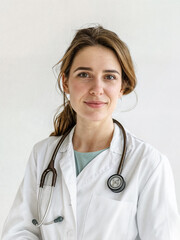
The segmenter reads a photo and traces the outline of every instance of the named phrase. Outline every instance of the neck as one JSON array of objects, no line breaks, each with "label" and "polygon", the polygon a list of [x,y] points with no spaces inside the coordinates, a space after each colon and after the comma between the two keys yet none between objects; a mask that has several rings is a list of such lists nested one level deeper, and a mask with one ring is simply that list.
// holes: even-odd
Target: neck
[{"label": "neck", "polygon": [[77,119],[77,123],[75,129],[73,137],[73,144],[74,150],[81,152],[92,152],[101,150],[109,147],[112,139],[114,128],[113,122],[111,118],[110,119],[106,119],[102,121],[87,121],[79,119]]}]

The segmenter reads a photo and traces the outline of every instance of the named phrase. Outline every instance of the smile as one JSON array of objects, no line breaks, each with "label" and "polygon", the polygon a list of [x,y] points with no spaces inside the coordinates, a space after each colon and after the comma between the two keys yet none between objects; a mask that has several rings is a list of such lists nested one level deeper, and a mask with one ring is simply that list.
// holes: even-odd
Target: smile
[{"label": "smile", "polygon": [[83,103],[85,103],[85,104],[92,108],[100,108],[106,105],[107,103],[106,102],[98,101],[88,101]]}]

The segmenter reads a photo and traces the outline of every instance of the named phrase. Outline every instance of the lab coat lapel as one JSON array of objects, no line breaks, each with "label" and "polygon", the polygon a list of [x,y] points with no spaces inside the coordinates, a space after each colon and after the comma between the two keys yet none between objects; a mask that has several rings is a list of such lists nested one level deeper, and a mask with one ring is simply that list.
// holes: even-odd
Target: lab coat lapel
[{"label": "lab coat lapel", "polygon": [[75,164],[73,147],[72,142],[72,138],[74,130],[75,129],[73,129],[68,136],[67,136],[59,150],[60,158],[59,162],[62,175],[69,193],[70,201],[72,206],[74,218],[76,223],[76,200],[77,196],[76,177],[76,171]]}]

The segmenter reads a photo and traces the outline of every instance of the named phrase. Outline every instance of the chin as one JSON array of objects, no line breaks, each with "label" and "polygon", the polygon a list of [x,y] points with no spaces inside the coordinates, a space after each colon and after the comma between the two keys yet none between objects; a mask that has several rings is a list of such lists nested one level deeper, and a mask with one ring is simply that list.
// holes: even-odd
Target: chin
[{"label": "chin", "polygon": [[97,122],[103,121],[108,119],[112,119],[112,115],[108,115],[96,114],[98,113],[94,114],[92,113],[84,116],[80,116],[81,119],[84,119],[84,121],[88,121]]}]

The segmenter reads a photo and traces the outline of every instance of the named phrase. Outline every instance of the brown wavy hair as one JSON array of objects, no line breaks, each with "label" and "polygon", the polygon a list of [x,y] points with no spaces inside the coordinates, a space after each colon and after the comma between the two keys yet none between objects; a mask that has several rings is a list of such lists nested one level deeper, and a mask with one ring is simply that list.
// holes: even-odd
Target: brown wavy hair
[{"label": "brown wavy hair", "polygon": [[57,81],[58,82],[58,86],[63,95],[64,101],[62,106],[65,108],[60,113],[60,107],[54,117],[54,132],[52,132],[50,136],[58,136],[62,135],[72,128],[76,123],[76,115],[75,111],[71,108],[70,102],[67,98],[61,87],[61,81],[63,73],[68,79],[73,60],[78,52],[82,49],[86,47],[91,46],[101,45],[110,49],[115,53],[119,61],[120,65],[122,69],[122,81],[123,93],[124,95],[128,94],[133,91],[136,85],[136,78],[133,64],[131,56],[128,48],[126,44],[119,38],[117,34],[99,25],[95,27],[84,28],[77,31],[74,38],[71,43],[69,47],[66,51],[63,57],[55,66],[59,66],[61,64],[59,73]]}]

